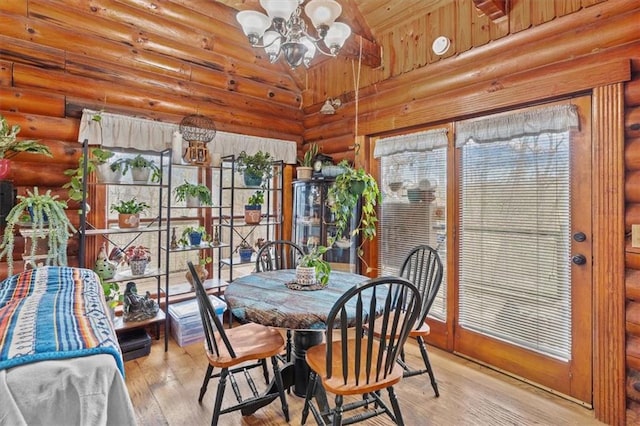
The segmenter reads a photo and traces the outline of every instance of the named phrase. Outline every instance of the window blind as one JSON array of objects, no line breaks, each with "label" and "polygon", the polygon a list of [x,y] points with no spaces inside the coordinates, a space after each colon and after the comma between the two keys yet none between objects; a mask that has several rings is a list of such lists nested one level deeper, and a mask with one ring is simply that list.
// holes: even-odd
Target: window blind
[{"label": "window blind", "polygon": [[[446,210],[446,130],[442,129],[436,132],[430,131],[378,140],[376,154],[380,159],[380,185],[382,193],[382,202],[379,208],[379,276],[388,275],[398,275],[402,262],[411,249],[422,244],[427,244],[436,249],[445,267],[442,283],[429,315],[444,321],[446,317]],[[435,142],[423,140],[436,137]]]},{"label": "window blind", "polygon": [[571,316],[569,247],[570,219],[569,132],[545,133],[533,136],[523,136],[495,142],[478,144],[471,139],[462,148],[460,204],[459,305],[459,325],[465,328],[564,360],[569,359],[571,344],[570,320]]}]

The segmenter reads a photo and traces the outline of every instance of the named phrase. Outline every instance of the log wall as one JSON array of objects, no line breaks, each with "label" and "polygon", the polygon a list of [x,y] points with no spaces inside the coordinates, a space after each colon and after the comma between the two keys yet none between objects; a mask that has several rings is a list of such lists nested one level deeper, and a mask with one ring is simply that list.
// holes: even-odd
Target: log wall
[{"label": "log wall", "polygon": [[[359,98],[356,106],[354,91],[357,63],[336,61],[311,70],[309,88],[304,92],[305,108],[305,143],[317,142],[325,153],[353,158],[354,135],[384,135],[453,121],[553,99],[564,93],[589,93],[614,82],[623,82],[624,108],[625,166],[629,169],[625,181],[625,227],[628,232],[632,223],[640,224],[640,141],[636,140],[640,131],[640,113],[636,104],[638,96],[638,69],[640,61],[640,14],[638,3],[630,1],[586,2],[508,2],[512,8],[505,19],[494,23],[471,12],[469,3],[461,1],[442,10],[390,30],[377,40],[383,47],[383,68],[375,70],[361,69]],[[598,278],[595,305],[599,310],[595,318],[609,318],[613,324],[601,324],[594,332],[599,358],[594,364],[594,403],[597,418],[611,424],[640,423],[640,304],[640,263],[640,248],[635,254],[626,249],[627,278],[616,276],[607,281],[606,274],[621,270],[623,252],[600,245],[601,261]],[[429,43],[438,35],[446,35],[453,40],[452,49],[443,57],[432,56]],[[323,116],[317,112],[326,97],[339,97],[344,103],[334,116]],[[610,79],[612,69],[623,69],[616,65],[606,66],[620,59],[632,62],[632,75]],[[467,31],[439,28],[438,17],[457,17]],[[623,286],[611,285],[623,281],[627,287],[626,356],[624,350],[623,321],[616,316],[625,312]],[[606,211],[609,191],[605,187],[618,179],[600,182],[596,191],[603,190],[602,211]],[[604,121],[599,137],[608,142],[616,142]],[[603,153],[613,154],[621,151],[603,146]],[[328,75],[342,75],[345,79],[327,79]],[[600,96],[609,96],[608,90],[599,90]],[[601,230],[608,229],[603,216]],[[611,242],[619,240],[617,236],[605,239]],[[624,386],[625,365],[627,381],[626,390]],[[608,106],[607,99],[599,107]]]}]

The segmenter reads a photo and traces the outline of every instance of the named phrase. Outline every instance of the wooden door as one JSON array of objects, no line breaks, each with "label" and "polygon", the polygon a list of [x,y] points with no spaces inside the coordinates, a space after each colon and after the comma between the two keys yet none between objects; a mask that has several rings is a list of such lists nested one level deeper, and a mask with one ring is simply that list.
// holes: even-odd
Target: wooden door
[{"label": "wooden door", "polygon": [[[571,131],[568,144],[569,168],[568,191],[564,195],[569,206],[569,232],[564,233],[562,242],[566,248],[564,259],[568,273],[568,293],[565,300],[570,343],[567,342],[569,356],[555,356],[543,351],[533,350],[515,342],[507,341],[490,333],[483,332],[480,327],[470,327],[460,323],[461,305],[465,303],[464,297],[459,287],[462,271],[458,269],[451,280],[453,285],[449,290],[448,328],[453,334],[453,350],[461,354],[575,399],[586,405],[592,404],[592,336],[593,332],[592,315],[592,242],[591,193],[592,189],[591,138],[591,101],[588,96],[561,102],[578,105],[580,121],[580,129]],[[450,206],[454,209],[462,209],[456,200],[450,200]],[[527,320],[536,321],[547,320],[534,314]],[[459,254],[459,239],[451,243]],[[456,152],[456,163],[461,163],[461,156]],[[450,266],[463,264],[451,262]]]}]

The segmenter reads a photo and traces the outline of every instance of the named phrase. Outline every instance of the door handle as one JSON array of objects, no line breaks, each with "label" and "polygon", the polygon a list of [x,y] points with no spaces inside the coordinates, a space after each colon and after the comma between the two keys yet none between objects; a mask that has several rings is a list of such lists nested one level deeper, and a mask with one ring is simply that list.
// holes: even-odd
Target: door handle
[{"label": "door handle", "polygon": [[572,256],[572,262],[577,265],[582,265],[586,264],[586,258],[584,255],[580,254],[577,254]]}]

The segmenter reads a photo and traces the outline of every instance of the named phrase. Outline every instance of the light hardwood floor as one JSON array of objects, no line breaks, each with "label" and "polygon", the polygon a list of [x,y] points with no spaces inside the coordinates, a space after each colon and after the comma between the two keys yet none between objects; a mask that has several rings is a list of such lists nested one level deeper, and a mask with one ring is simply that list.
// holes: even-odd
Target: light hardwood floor
[{"label": "light hardwood floor", "polygon": [[[404,379],[396,387],[406,425],[601,425],[593,416],[593,411],[487,368],[430,346],[430,358],[435,371],[441,396],[435,399],[427,375]],[[216,382],[212,380],[201,406],[197,400],[207,363],[201,342],[180,348],[170,337],[169,352],[163,352],[163,340],[154,340],[151,354],[125,363],[127,385],[140,425],[210,425]],[[222,415],[219,425],[287,425],[278,401],[245,418],[238,412]],[[292,393],[287,395],[292,425],[300,425],[303,400]],[[417,362],[419,355],[415,343],[409,343],[407,349],[408,362]],[[387,417],[380,416],[361,424],[374,425],[392,424]],[[315,424],[311,415],[306,424]],[[227,396],[234,397],[228,385]]]}]

